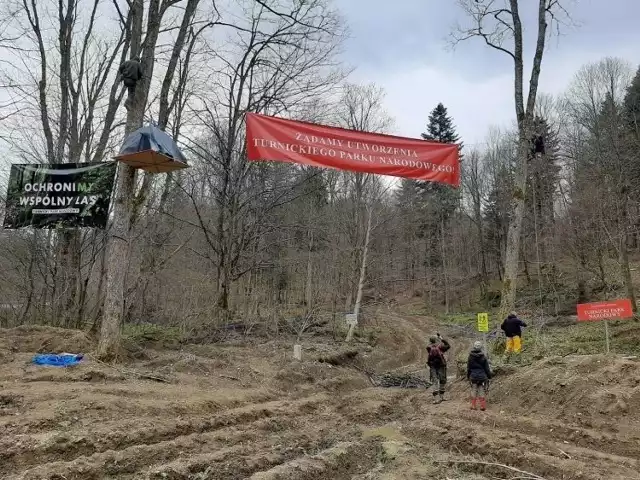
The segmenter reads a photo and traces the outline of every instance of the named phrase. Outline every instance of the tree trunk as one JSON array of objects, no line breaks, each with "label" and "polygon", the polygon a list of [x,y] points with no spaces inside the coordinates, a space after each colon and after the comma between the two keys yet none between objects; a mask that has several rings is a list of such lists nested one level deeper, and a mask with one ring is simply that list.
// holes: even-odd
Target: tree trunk
[{"label": "tree trunk", "polygon": [[583,250],[578,251],[577,274],[577,303],[583,303],[588,300],[587,289],[587,281],[585,277],[587,264],[587,259],[585,254]]},{"label": "tree trunk", "polygon": [[607,285],[606,278],[606,271],[604,265],[604,250],[600,244],[597,249],[598,268],[600,284],[600,290],[604,291]]},{"label": "tree trunk", "polygon": [[305,297],[305,301],[307,312],[311,311],[313,307],[313,293],[312,289],[313,285],[313,266],[312,262],[313,238],[313,230],[309,228],[308,237],[309,235],[308,256],[306,278]]},{"label": "tree trunk", "polygon": [[507,235],[504,275],[500,311],[501,318],[515,307],[521,234],[525,207],[525,198],[531,133],[530,127],[534,112],[540,73],[546,38],[547,22],[547,0],[538,0],[538,26],[536,46],[530,78],[526,105],[524,101],[523,81],[524,59],[523,53],[524,49],[523,28],[519,12],[519,0],[509,0],[513,22],[514,50],[512,56],[514,64],[514,88],[515,106],[519,137],[518,142],[517,172],[515,178],[510,220]]},{"label": "tree trunk", "polygon": [[[226,312],[229,307],[229,274],[228,270],[227,265],[224,265],[219,272],[218,293],[217,306],[221,309]],[[281,290],[282,289],[278,288],[278,302],[282,301],[281,300]]]},{"label": "tree trunk", "polygon": [[[372,215],[372,209],[368,207],[368,216],[364,244],[362,253],[360,273],[355,304],[353,313],[358,320],[361,304],[364,285],[366,277],[366,270],[368,250],[370,238]],[[351,324],[349,328],[346,339],[346,342],[351,342],[355,328],[355,325]]]},{"label": "tree trunk", "polygon": [[80,275],[81,255],[80,234],[79,230],[64,229],[59,235],[58,253],[60,258],[60,266],[59,273],[60,295],[55,308],[56,316],[62,320],[65,327],[69,328],[74,321],[78,307],[78,300],[77,295],[81,289],[80,283],[81,281]]},{"label": "tree trunk", "polygon": [[525,248],[520,247],[521,253],[524,270],[525,277],[526,279],[527,285],[531,285],[531,279],[529,269],[529,263],[526,256]]},{"label": "tree trunk", "polygon": [[483,299],[486,295],[488,287],[488,276],[486,246],[484,235],[484,223],[482,215],[481,201],[478,194],[474,192],[474,213],[476,226],[477,228],[478,242],[480,253],[481,293]]},{"label": "tree trunk", "polygon": [[628,196],[626,192],[623,192],[622,207],[621,216],[619,224],[620,260],[622,270],[622,274],[626,292],[627,292],[627,298],[631,301],[634,313],[637,311],[637,306],[635,292],[629,263],[628,252],[629,233],[628,224]]},{"label": "tree trunk", "polygon": [[[120,332],[125,306],[125,285],[130,255],[129,239],[132,204],[134,197],[136,170],[121,161],[118,166],[116,180],[116,193],[113,208],[113,221],[108,235],[106,251],[106,276],[104,309],[97,355],[104,360],[113,360],[117,356],[120,340]],[[150,81],[149,77],[145,82],[138,82],[133,101],[127,113],[127,120],[125,130],[125,137],[142,126]],[[129,14],[132,26],[131,39],[131,56],[137,55],[141,44],[144,9],[144,0],[132,0]],[[148,55],[145,75],[150,75],[154,59],[152,50]],[[155,20],[159,23],[159,19],[150,18],[149,23]],[[153,32],[147,32],[147,37],[153,36]]]},{"label": "tree trunk", "polygon": [[508,228],[504,264],[504,276],[502,290],[500,312],[500,318],[504,318],[515,306],[520,250],[520,244],[525,205],[525,195],[527,171],[528,143],[524,132],[520,135],[519,146],[519,171],[515,181],[511,210],[513,214]]},{"label": "tree trunk", "polygon": [[444,220],[445,219],[441,218],[440,226],[441,234],[441,249],[442,263],[443,283],[444,293],[445,313],[448,314],[450,305],[449,285],[447,267],[446,257],[445,234],[445,227]]},{"label": "tree trunk", "polygon": [[124,294],[126,277],[129,264],[129,249],[130,209],[135,183],[135,170],[124,163],[119,163],[118,170],[115,203],[113,209],[113,220],[107,244],[107,261],[104,310],[97,356],[108,361],[114,359],[117,354],[120,337],[120,330],[124,309]]}]

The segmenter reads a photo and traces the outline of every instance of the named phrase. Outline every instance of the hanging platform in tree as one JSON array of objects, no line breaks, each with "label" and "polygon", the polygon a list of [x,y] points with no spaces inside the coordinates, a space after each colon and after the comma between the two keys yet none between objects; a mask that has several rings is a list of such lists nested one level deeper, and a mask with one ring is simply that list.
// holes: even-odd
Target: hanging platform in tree
[{"label": "hanging platform in tree", "polygon": [[164,173],[188,167],[186,159],[173,139],[163,131],[152,125],[148,125],[137,130],[130,134],[125,140],[120,151],[115,159],[125,163],[134,168],[141,169],[153,173]]}]

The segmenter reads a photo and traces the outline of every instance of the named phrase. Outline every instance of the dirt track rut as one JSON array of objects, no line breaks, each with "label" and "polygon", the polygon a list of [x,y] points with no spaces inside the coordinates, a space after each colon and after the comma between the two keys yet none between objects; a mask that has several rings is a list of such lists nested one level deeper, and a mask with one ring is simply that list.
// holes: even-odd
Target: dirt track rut
[{"label": "dirt track rut", "polygon": [[[286,395],[268,386],[211,388],[211,383],[166,384],[122,379],[90,382],[65,381],[65,374],[35,382],[20,382],[23,375],[17,359],[13,370],[4,371],[0,427],[7,433],[0,440],[0,477],[9,480],[151,479],[236,480],[374,479],[451,478],[464,479],[529,478],[507,467],[537,474],[540,478],[570,480],[640,479],[640,438],[632,433],[609,432],[546,416],[510,409],[493,399],[487,412],[473,412],[468,409],[465,385],[460,382],[452,384],[452,399],[440,405],[431,405],[429,394],[423,390],[374,389],[361,383],[325,384],[311,382],[311,386],[289,389]],[[420,369],[425,359],[424,341],[434,328],[427,320],[381,311],[379,321],[396,332],[390,343],[397,342],[397,355],[390,359],[372,356],[380,369],[404,366]],[[328,373],[335,378],[353,378],[353,370],[333,367]],[[477,461],[501,465],[477,465]]]}]

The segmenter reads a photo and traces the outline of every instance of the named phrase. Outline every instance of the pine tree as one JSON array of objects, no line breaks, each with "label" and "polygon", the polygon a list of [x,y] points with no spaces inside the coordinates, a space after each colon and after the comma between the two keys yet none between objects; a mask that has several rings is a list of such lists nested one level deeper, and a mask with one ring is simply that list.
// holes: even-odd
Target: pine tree
[{"label": "pine tree", "polygon": [[[429,182],[421,182],[417,184],[423,191],[423,200],[430,205],[435,219],[438,225],[448,220],[458,206],[460,201],[460,197],[459,190],[447,185]],[[429,116],[429,122],[427,126],[427,132],[420,135],[425,140],[457,144],[462,150],[462,144],[446,108],[441,102],[432,111]]]},{"label": "pine tree", "polygon": [[[600,154],[604,161],[605,174],[604,183],[607,176],[611,179],[609,189],[616,194],[612,199],[612,211],[617,213],[616,224],[618,231],[619,244],[618,249],[621,272],[628,297],[632,302],[634,311],[637,311],[636,299],[629,261],[628,248],[631,239],[630,218],[630,204],[631,190],[634,185],[634,177],[637,178],[637,156],[636,149],[628,142],[629,136],[627,120],[629,111],[633,112],[633,102],[629,101],[628,105],[618,105],[612,94],[608,93],[603,102],[597,124],[599,129],[604,135],[597,139],[598,145],[601,149]],[[633,93],[626,97],[632,97]]]},{"label": "pine tree", "polygon": [[[623,110],[624,121],[626,133],[624,145],[630,161],[627,170],[629,176],[632,177],[631,183],[636,198],[640,197],[640,193],[637,186],[640,184],[640,67],[628,88],[624,99]],[[640,226],[640,218],[637,225]]]},{"label": "pine tree", "polygon": [[[404,180],[401,185],[397,198],[401,205],[410,204],[411,213],[410,218],[414,237],[423,243],[425,250],[424,264],[425,272],[433,273],[433,267],[442,267],[441,275],[444,292],[444,304],[448,310],[450,300],[449,295],[448,268],[446,264],[446,246],[447,222],[461,202],[458,189],[449,186],[431,182],[423,182],[412,180]],[[439,103],[430,114],[426,133],[421,134],[423,139],[437,142],[460,144],[453,122],[443,104]]]},{"label": "pine tree", "polygon": [[628,87],[624,101],[624,112],[625,120],[631,132],[635,134],[636,139],[640,138],[640,67],[639,67],[633,80],[629,87]]},{"label": "pine tree", "polygon": [[455,127],[452,120],[449,116],[446,107],[440,102],[429,115],[429,122],[427,126],[427,133],[422,133],[421,135],[424,140],[436,141],[444,143],[459,143],[459,137],[455,131]]}]

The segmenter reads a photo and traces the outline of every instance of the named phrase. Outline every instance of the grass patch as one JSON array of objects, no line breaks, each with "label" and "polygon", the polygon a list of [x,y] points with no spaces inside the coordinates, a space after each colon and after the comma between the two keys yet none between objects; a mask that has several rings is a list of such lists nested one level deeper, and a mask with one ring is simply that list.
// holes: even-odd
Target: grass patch
[{"label": "grass patch", "polygon": [[150,348],[165,348],[169,349],[179,347],[183,342],[183,335],[181,329],[177,327],[156,325],[157,324],[144,323],[140,324],[128,324],[124,326],[123,333],[123,337],[138,346]]},{"label": "grass patch", "polygon": [[464,326],[477,327],[477,312],[468,312],[464,313],[460,313],[440,314],[436,317],[441,324],[448,325]]},{"label": "grass patch", "polygon": [[503,321],[498,319],[497,313],[490,310],[486,310],[483,312],[470,312],[443,314],[437,315],[436,318],[440,324],[447,326],[465,327],[471,330],[477,331],[477,317],[478,313],[489,313],[489,330],[490,332],[496,329],[499,329],[502,322]]},{"label": "grass patch", "polygon": [[[605,326],[603,322],[581,322],[564,326],[548,326],[538,327],[534,325],[524,330],[523,339],[523,349],[520,358],[520,363],[528,363],[544,358],[553,356],[602,354],[606,352],[605,331]],[[609,325],[611,353],[623,355],[640,355],[640,322],[633,320],[626,321],[611,321]],[[494,356],[503,356],[505,349],[506,339],[501,336],[489,342],[489,352]]]}]

